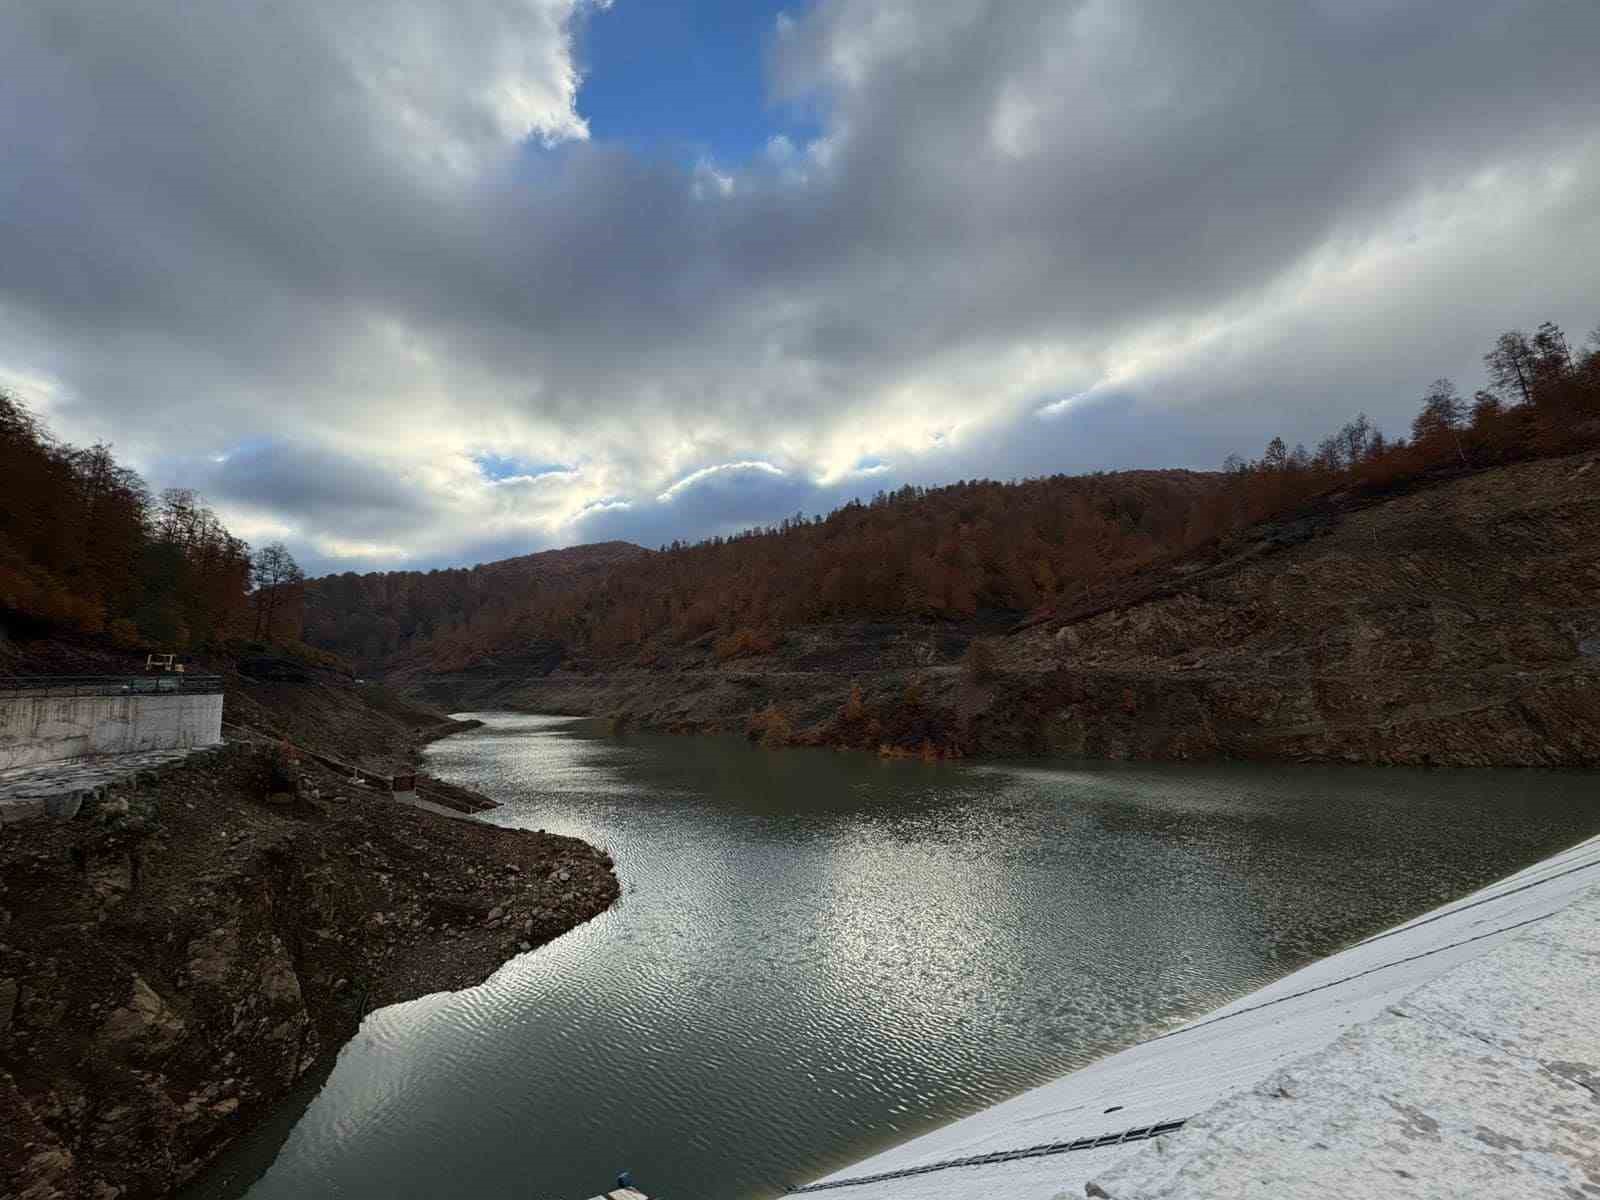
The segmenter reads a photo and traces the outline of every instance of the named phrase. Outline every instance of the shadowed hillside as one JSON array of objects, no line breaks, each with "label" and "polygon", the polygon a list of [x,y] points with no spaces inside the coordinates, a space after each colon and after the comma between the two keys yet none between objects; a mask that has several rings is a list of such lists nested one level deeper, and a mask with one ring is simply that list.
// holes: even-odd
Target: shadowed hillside
[{"label": "shadowed hillside", "polygon": [[357,662],[366,671],[376,671],[399,654],[436,641],[443,642],[464,629],[501,625],[509,612],[548,602],[553,596],[577,590],[614,567],[649,554],[642,548],[626,542],[607,542],[515,557],[469,568],[334,575],[311,581],[306,592],[306,640]]}]

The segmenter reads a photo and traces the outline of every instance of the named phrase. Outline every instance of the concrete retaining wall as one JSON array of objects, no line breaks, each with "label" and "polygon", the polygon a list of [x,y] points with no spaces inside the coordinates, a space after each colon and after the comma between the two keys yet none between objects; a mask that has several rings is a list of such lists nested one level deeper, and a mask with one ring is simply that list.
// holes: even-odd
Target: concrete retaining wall
[{"label": "concrete retaining wall", "polygon": [[222,694],[144,694],[116,696],[19,696],[0,698],[0,770],[93,756],[206,746],[221,742]]}]

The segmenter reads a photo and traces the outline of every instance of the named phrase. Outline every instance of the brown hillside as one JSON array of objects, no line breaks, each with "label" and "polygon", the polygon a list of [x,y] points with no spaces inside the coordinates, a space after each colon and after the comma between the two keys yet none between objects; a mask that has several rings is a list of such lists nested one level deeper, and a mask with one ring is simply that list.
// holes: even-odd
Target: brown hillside
[{"label": "brown hillside", "polygon": [[1294,521],[1267,522],[1228,543],[1229,554],[1177,564],[1143,584],[1148,598],[1100,605],[1046,622],[1006,640],[998,652],[1006,681],[975,721],[974,738],[991,749],[1039,747],[1111,757],[1271,757],[1408,763],[1551,765],[1600,763],[1600,457],[1587,454],[1484,471],[1370,507],[1341,509],[1336,499]]}]

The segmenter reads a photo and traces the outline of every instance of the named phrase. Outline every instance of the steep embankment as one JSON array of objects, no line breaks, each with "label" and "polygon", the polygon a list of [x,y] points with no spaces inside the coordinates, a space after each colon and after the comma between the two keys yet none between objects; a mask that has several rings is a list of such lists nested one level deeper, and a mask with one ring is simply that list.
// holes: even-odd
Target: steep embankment
[{"label": "steep embankment", "polygon": [[1117,758],[1246,757],[1452,765],[1571,765],[1600,763],[1600,467],[1592,454],[1496,468],[1428,484],[1391,499],[1337,493],[1299,512],[1246,530],[1199,554],[1109,582],[1099,598],[989,641],[986,661],[963,661],[973,638],[1003,629],[1004,613],[992,621],[812,625],[789,631],[768,650],[721,659],[710,635],[651,660],[536,672],[490,662],[475,670],[404,675],[402,685],[443,705],[622,715],[643,724],[682,731],[755,727],[773,740],[959,754],[1055,752]]},{"label": "steep embankment", "polygon": [[1366,507],[1345,508],[1336,496],[1298,519],[1260,525],[1234,541],[1221,561],[1178,563],[1101,610],[1042,623],[1005,641],[999,651],[1000,678],[971,713],[974,742],[988,751],[1039,747],[1109,757],[1177,758],[1223,756],[1448,765],[1591,765],[1600,763],[1600,458],[1584,455],[1483,471]]},{"label": "steep embankment", "polygon": [[[401,804],[267,738],[192,757],[176,769],[130,782],[72,820],[8,826],[0,838],[0,1175],[0,1194],[33,1200],[161,1196],[189,1178],[351,1034],[365,1012],[381,1004],[476,983],[517,952],[543,943],[606,909],[619,894],[608,856],[578,840],[442,818]],[[395,697],[312,675],[302,682],[230,682],[232,716],[373,769],[404,764],[441,718]]]}]

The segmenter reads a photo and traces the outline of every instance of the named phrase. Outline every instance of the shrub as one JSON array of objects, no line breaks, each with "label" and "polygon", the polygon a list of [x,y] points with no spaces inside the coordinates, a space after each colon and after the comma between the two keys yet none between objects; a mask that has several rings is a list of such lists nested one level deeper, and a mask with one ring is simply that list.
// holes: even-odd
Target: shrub
[{"label": "shrub", "polygon": [[770,748],[785,746],[792,742],[794,735],[790,722],[774,702],[751,717],[747,729],[747,735],[750,739]]},{"label": "shrub", "polygon": [[299,756],[297,751],[286,739],[271,747],[267,753],[268,779],[268,792],[273,794],[280,793],[294,793],[298,787],[298,776]]},{"label": "shrub", "polygon": [[852,686],[850,694],[841,712],[840,717],[843,722],[852,723],[859,722],[865,715],[865,706],[863,694],[859,684]]}]

